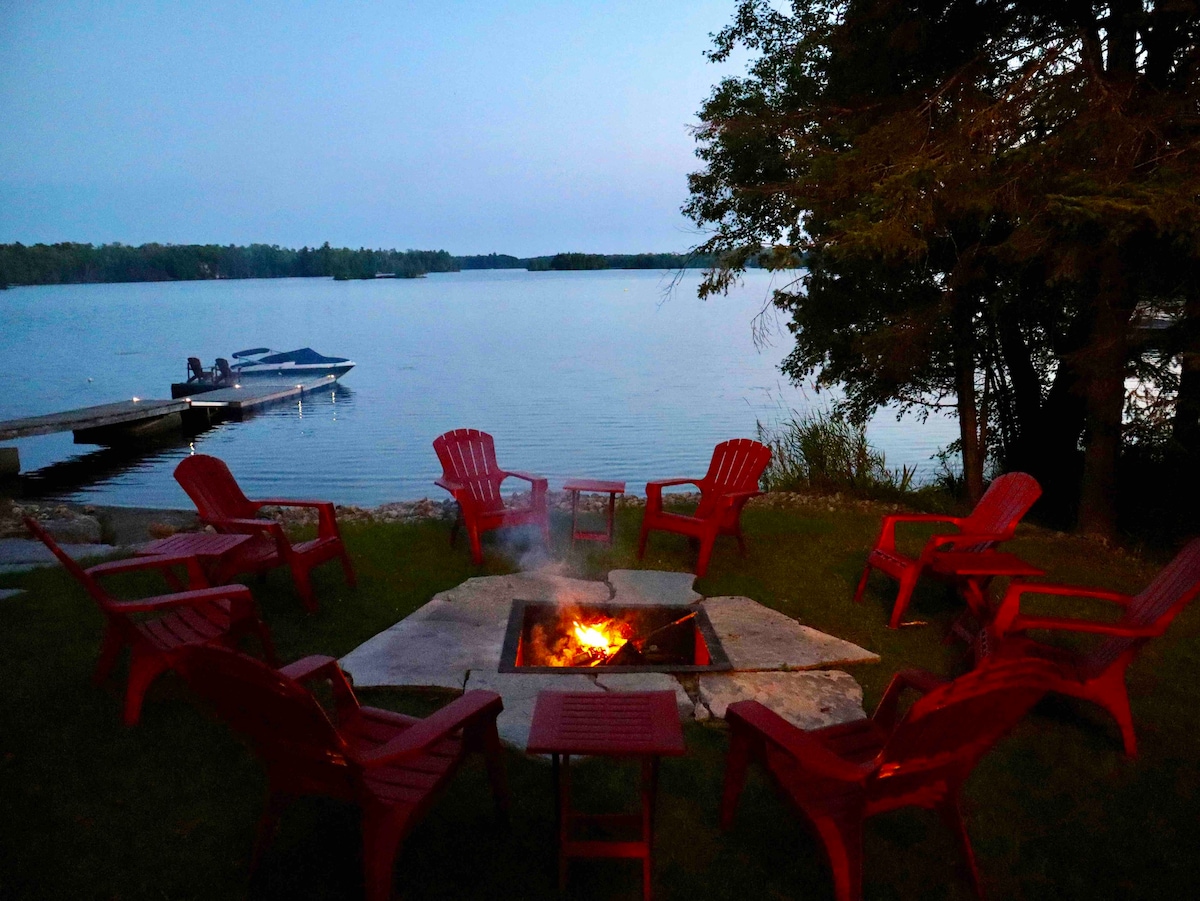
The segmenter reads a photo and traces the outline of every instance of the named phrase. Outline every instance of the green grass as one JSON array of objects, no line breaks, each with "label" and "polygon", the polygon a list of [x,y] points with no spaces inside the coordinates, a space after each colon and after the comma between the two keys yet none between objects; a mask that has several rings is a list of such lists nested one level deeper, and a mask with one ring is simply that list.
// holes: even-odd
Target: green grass
[{"label": "green grass", "polygon": [[[355,811],[325,800],[302,801],[289,812],[257,878],[247,876],[249,850],[264,791],[262,768],[226,729],[196,708],[180,679],[168,674],[150,690],[139,727],[120,726],[123,671],[97,689],[89,680],[100,633],[100,615],[61,570],[0,578],[29,592],[0,605],[3,692],[0,703],[0,899],[329,898],[361,897]],[[992,897],[1077,898],[1177,897],[1195,895],[1200,751],[1196,690],[1200,661],[1200,605],[1182,614],[1165,639],[1150,644],[1128,675],[1142,757],[1125,760],[1116,727],[1097,707],[1049,698],[978,769],[967,790],[969,826]],[[748,509],[743,519],[751,552],[741,560],[732,541],[720,541],[709,573],[696,587],[705,595],[743,594],[882,654],[881,665],[853,667],[871,709],[893,671],[916,665],[950,676],[964,668],[962,647],[941,643],[958,603],[935,583],[920,586],[909,616],[930,624],[891,632],[884,626],[895,586],[877,577],[861,606],[850,601],[864,555],[878,528],[879,512],[820,507],[791,510]],[[719,725],[688,725],[688,756],[663,762],[656,841],[656,896],[661,899],[831,898],[829,871],[818,845],[761,775],[752,777],[733,829],[724,835],[715,825],[727,736]],[[511,751],[505,756],[516,805],[509,829],[495,826],[481,766],[470,764],[404,846],[396,868],[396,893],[404,898],[556,898],[549,767]],[[449,548],[446,524],[345,526],[361,585],[347,590],[336,565],[316,571],[321,613],[305,616],[284,572],[250,583],[285,660],[316,652],[339,655],[470,576],[511,571],[492,543],[484,567],[472,567],[464,547]],[[869,898],[969,898],[952,839],[932,815],[910,811],[874,818],[866,830],[865,894]],[[1011,546],[1058,578],[1131,590],[1143,585],[1161,561],[1145,562],[1072,538],[1027,528]],[[634,558],[639,512],[619,512],[617,547],[566,551],[565,520],[555,520],[557,546],[577,575],[596,579],[612,568],[688,569],[693,559],[686,539],[657,532],[641,565]],[[640,898],[636,864],[606,861],[572,864],[569,897],[588,899]],[[576,780],[585,803],[632,802],[633,773],[606,760],[581,763]],[[445,694],[363,691],[366,702],[422,714],[445,701]]]}]

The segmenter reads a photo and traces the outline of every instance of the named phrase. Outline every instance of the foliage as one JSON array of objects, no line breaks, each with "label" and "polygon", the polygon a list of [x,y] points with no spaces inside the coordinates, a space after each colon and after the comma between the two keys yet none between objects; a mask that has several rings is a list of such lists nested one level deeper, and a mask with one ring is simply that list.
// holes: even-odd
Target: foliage
[{"label": "foliage", "polygon": [[764,491],[785,491],[850,492],[870,497],[894,497],[910,491],[915,470],[905,467],[897,471],[887,469],[884,453],[869,445],[864,427],[825,411],[802,413],[794,412],[790,418],[771,426],[757,425],[758,438],[772,449],[771,461],[762,478]]},{"label": "foliage", "polygon": [[144,244],[137,247],[118,243],[103,245],[71,243],[24,245],[19,243],[0,245],[0,281],[21,285],[292,277],[373,277],[376,272],[394,272],[401,276],[455,270],[454,259],[445,251],[406,251],[333,248],[327,243],[318,248],[290,249],[261,244],[244,246]]},{"label": "foliage", "polygon": [[[691,198],[684,211],[713,234],[698,250],[720,255],[701,292],[720,292],[763,244],[775,245],[771,259],[785,263],[807,253],[809,272],[774,295],[796,339],[784,372],[844,386],[844,411],[860,421],[885,402],[912,407],[954,406],[959,414],[964,476],[974,495],[982,490],[985,451],[991,448],[1002,466],[1032,470],[1047,489],[1047,498],[1081,495],[1080,526],[1110,533],[1116,462],[1123,435],[1124,379],[1133,365],[1160,389],[1183,352],[1200,350],[1195,299],[1200,248],[1200,157],[1195,109],[1200,98],[1200,9],[1194,0],[1052,3],[1029,0],[795,0],[787,7],[764,0],[742,0],[731,25],[717,35],[711,57],[725,61],[741,45],[753,54],[746,77],[722,80],[701,110],[698,154],[705,167],[690,177]],[[1189,455],[1198,455],[1197,377],[1161,394],[1177,411],[1173,431]],[[1156,343],[1169,363],[1151,367],[1145,323],[1165,322]]]}]

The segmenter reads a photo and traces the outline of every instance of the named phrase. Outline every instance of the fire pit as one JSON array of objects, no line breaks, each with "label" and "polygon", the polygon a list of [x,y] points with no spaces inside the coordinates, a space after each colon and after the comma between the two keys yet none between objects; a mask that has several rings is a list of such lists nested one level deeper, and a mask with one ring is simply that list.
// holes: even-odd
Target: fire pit
[{"label": "fire pit", "polygon": [[564,604],[515,600],[512,605],[498,671],[508,673],[619,673],[724,671],[732,668],[703,608],[664,605],[628,606],[609,604]]}]

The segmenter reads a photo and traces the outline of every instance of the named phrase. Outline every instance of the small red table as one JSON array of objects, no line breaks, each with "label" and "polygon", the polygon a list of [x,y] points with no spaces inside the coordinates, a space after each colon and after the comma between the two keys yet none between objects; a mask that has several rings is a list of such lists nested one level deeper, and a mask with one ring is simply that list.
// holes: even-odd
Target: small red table
[{"label": "small red table", "polygon": [[225,534],[209,532],[184,532],[154,541],[140,547],[135,553],[140,556],[176,555],[183,556],[192,556],[198,558],[207,575],[211,574],[225,555],[256,536],[245,534]]},{"label": "small red table", "polygon": [[[572,545],[577,540],[602,541],[612,545],[614,532],[615,496],[625,492],[625,481],[592,480],[588,479],[573,479],[565,483],[562,489],[571,493],[572,525]],[[600,531],[583,530],[577,527],[577,509],[580,492],[599,493],[609,493],[606,530]]]},{"label": "small red table", "polygon": [[[542,691],[537,698],[527,749],[528,753],[551,754],[556,788],[559,882],[560,890],[565,889],[569,858],[609,857],[642,859],[643,868],[643,891],[646,901],[651,900],[651,866],[654,811],[659,756],[683,756],[685,749],[675,693],[671,691],[573,693]],[[569,762],[572,754],[641,759],[641,814],[586,814],[571,809]],[[590,824],[639,830],[635,840],[585,840],[574,838],[572,826]]]},{"label": "small red table", "polygon": [[[957,582],[968,607],[969,614],[974,617],[979,627],[985,626],[993,614],[986,593],[988,583],[996,577],[1017,578],[1041,577],[1045,571],[1025,561],[1015,554],[997,551],[978,552],[935,552],[930,561],[930,568],[933,573]],[[951,633],[971,643],[974,637],[962,615],[951,626]]]}]

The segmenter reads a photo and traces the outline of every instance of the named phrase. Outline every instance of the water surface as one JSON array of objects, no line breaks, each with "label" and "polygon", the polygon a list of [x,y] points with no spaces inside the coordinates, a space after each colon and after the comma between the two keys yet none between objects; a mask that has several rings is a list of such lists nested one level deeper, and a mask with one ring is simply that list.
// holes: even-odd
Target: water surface
[{"label": "water surface", "polygon": [[[18,441],[27,489],[80,502],[157,507],[190,506],[170,475],[178,461],[193,450],[224,458],[249,495],[308,496],[369,505],[441,494],[432,482],[440,473],[430,441],[449,428],[476,427],[494,434],[501,466],[548,475],[553,488],[572,475],[625,480],[636,491],[650,478],[702,475],[714,445],[725,438],[754,436],[756,423],[824,403],[824,396],[790,385],[777,369],[790,344],[783,333],[761,350],[752,341],[751,321],[768,296],[771,274],[755,271],[728,297],[699,301],[694,294],[700,273],[693,270],[667,295],[672,274],[659,271],[550,272],[495,270],[431,275],[425,279],[335,282],[327,278],[32,287],[0,292],[0,420],[138,397],[169,397],[169,383],[184,379],[186,356],[199,356],[206,362],[260,344],[284,350],[308,345],[325,354],[351,357],[358,365],[334,389],[265,410],[241,422],[227,422],[193,438],[137,454],[73,444],[70,433]],[[931,455],[955,437],[955,427],[946,419],[920,424],[883,411],[867,431],[893,467],[905,464],[932,471]]]}]

